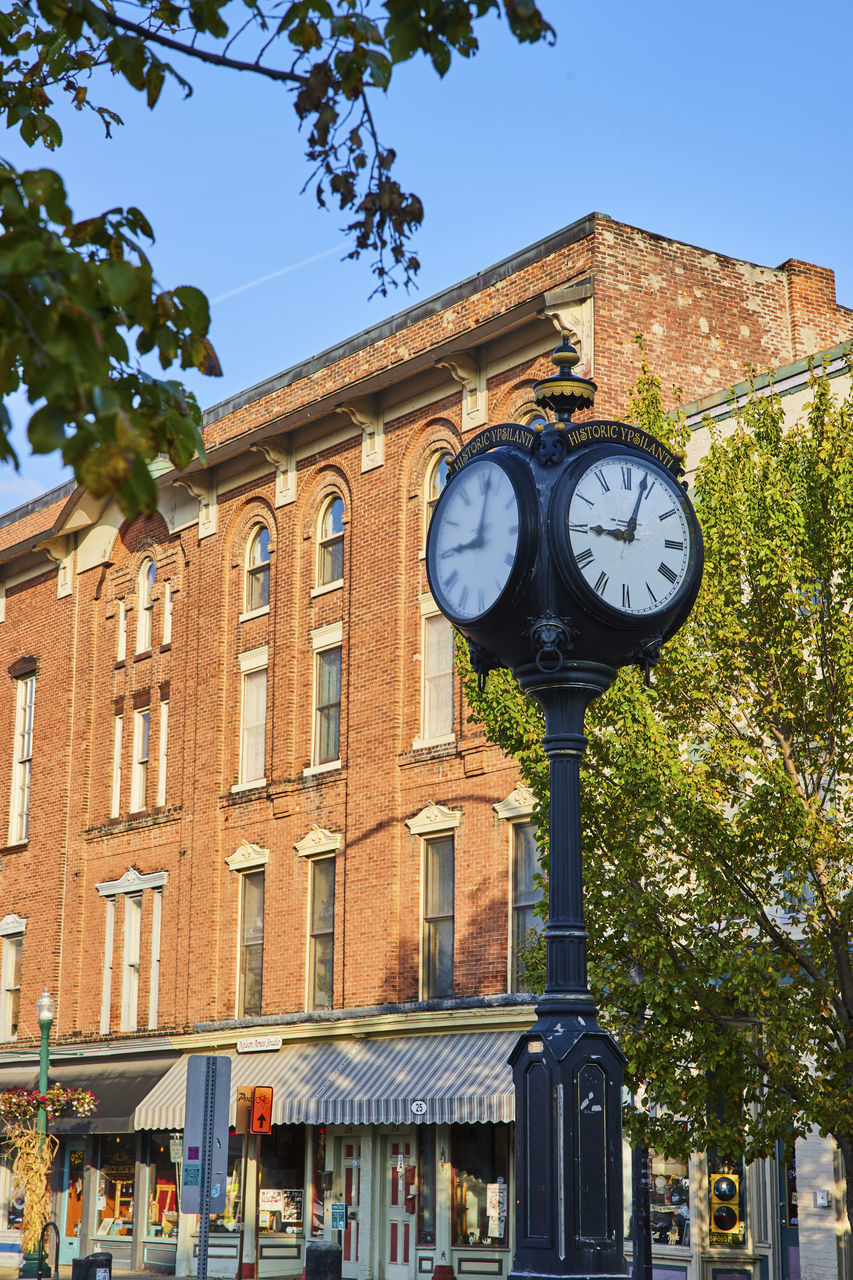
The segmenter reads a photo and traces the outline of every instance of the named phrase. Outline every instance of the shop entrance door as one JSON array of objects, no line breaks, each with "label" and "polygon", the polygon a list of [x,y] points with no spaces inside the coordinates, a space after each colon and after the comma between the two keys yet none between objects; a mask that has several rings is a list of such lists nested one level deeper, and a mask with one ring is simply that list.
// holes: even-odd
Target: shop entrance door
[{"label": "shop entrance door", "polygon": [[412,1280],[414,1273],[414,1262],[416,1237],[417,1173],[415,1136],[413,1130],[386,1135],[383,1140],[383,1192],[384,1214],[383,1248],[384,1258],[384,1280]]},{"label": "shop entrance door", "polygon": [[336,1139],[334,1187],[340,1189],[342,1199],[347,1205],[348,1225],[341,1238],[342,1250],[342,1276],[347,1280],[355,1280],[358,1270],[361,1224],[359,1220],[359,1208],[361,1181],[361,1143],[354,1137],[345,1135]]},{"label": "shop entrance door", "polygon": [[80,1247],[84,1162],[84,1142],[71,1140],[64,1143],[60,1212],[59,1263],[69,1263],[80,1256]]}]

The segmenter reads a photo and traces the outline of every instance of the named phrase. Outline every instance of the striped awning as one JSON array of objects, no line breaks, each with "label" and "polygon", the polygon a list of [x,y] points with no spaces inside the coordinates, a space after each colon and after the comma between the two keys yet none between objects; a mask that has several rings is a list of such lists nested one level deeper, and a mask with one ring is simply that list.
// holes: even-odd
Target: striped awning
[{"label": "striped awning", "polygon": [[[448,1033],[378,1039],[351,1038],[286,1045],[276,1053],[228,1054],[232,1062],[230,1120],[234,1123],[237,1091],[259,1085],[273,1086],[273,1123],[382,1124],[508,1122],[514,1118],[513,1078],[506,1060],[519,1037],[519,1030],[492,1032]],[[187,1057],[179,1059],[136,1108],[134,1120],[136,1129],[182,1129],[184,1120]]]}]

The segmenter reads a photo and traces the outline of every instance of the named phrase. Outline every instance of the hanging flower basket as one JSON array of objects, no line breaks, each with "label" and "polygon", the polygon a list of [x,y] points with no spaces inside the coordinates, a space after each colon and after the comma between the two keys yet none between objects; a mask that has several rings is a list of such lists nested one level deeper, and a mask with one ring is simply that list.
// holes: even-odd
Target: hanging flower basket
[{"label": "hanging flower basket", "polygon": [[96,1110],[97,1101],[89,1090],[66,1088],[55,1083],[44,1092],[16,1088],[0,1091],[0,1142],[13,1154],[12,1183],[24,1195],[24,1212],[21,1226],[23,1251],[27,1252],[37,1248],[41,1231],[49,1216],[50,1172],[58,1146],[57,1138],[51,1134],[43,1135],[38,1132],[37,1121],[40,1108],[44,1108],[48,1124],[66,1115],[89,1116]]}]

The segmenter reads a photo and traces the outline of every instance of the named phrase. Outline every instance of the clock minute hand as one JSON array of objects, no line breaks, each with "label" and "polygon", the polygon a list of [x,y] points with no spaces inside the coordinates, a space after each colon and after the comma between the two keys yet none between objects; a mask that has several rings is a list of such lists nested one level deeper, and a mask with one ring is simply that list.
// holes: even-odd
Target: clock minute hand
[{"label": "clock minute hand", "polygon": [[639,484],[637,498],[631,516],[628,521],[624,536],[624,540],[630,542],[634,540],[637,523],[637,519],[642,499],[648,484],[648,473],[646,472]]}]

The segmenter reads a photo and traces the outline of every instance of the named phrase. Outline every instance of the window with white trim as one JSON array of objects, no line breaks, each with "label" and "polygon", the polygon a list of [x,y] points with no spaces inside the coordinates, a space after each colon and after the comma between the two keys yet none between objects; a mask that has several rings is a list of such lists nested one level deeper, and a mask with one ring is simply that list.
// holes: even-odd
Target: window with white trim
[{"label": "window with white trim", "polygon": [[160,704],[159,719],[158,760],[157,789],[155,803],[157,807],[165,807],[166,801],[169,716],[169,700],[161,700]]},{"label": "window with white trim", "polygon": [[131,781],[131,812],[142,812],[148,807],[148,777],[150,734],[150,708],[145,708],[134,711],[133,738],[133,751]]},{"label": "window with white trim", "polygon": [[499,817],[507,823],[509,846],[509,922],[507,990],[515,992],[527,990],[523,978],[522,952],[529,943],[531,930],[539,934],[544,928],[544,918],[534,910],[544,894],[540,878],[541,870],[541,855],[536,840],[536,826],[532,819],[535,802],[533,792],[525,785],[520,783],[507,798],[493,806]]},{"label": "window with white trim", "polygon": [[124,902],[124,928],[120,1031],[135,1031],[138,1027],[140,944],[142,909],[142,894],[126,894]]},{"label": "window with white trim", "polygon": [[155,565],[152,559],[146,558],[141,565],[137,580],[137,609],[136,654],[142,653],[151,649],[153,640],[153,591],[156,575]]},{"label": "window with white trim", "polygon": [[244,608],[246,613],[253,613],[269,607],[270,599],[270,531],[264,524],[255,527],[247,546],[245,580]]},{"label": "window with white trim", "polygon": [[[146,894],[151,893],[144,916],[150,924],[147,1027],[154,1030],[158,1026],[162,907],[162,894],[168,878],[168,872],[140,873],[132,866],[119,880],[99,883],[96,887],[105,904],[104,941],[100,1034],[109,1034],[113,1017],[112,1001],[115,940],[116,930],[120,929],[121,980],[119,1023],[121,1031],[139,1030],[139,999],[142,988],[141,973],[141,951],[143,908]],[[116,906],[123,899],[122,913],[117,913]]]},{"label": "window with white trim", "polygon": [[17,1039],[18,1032],[23,944],[26,921],[15,915],[10,914],[0,921],[0,940],[3,950],[0,954],[0,1040],[6,1041]]},{"label": "window with white trim", "polygon": [[262,646],[254,650],[243,652],[237,656],[241,674],[241,708],[238,786],[263,785],[266,779],[266,739],[268,647]]},{"label": "window with white trim", "polygon": [[235,1012],[237,1017],[259,1016],[262,1010],[265,880],[265,868],[269,858],[269,850],[243,840],[234,853],[225,859],[226,866],[238,876],[237,920],[238,921]]},{"label": "window with white trim", "polygon": [[336,860],[334,856],[312,858],[310,869],[311,876],[309,930],[309,966],[308,1003],[310,1009],[321,1009],[334,1007],[334,938],[335,916],[335,882]]},{"label": "window with white trim", "polygon": [[425,481],[425,498],[424,509],[425,513],[424,542],[437,501],[446,485],[449,474],[448,468],[453,456],[448,450],[442,450],[431,459],[426,472]]},{"label": "window with white trim", "polygon": [[262,1009],[264,925],[265,870],[262,868],[244,872],[241,876],[240,944],[239,951],[237,1017],[260,1016]]},{"label": "window with white trim", "polygon": [[312,631],[311,638],[314,655],[314,705],[311,761],[313,769],[330,769],[340,766],[341,749],[342,657],[342,624],[338,622]]},{"label": "window with white trim", "polygon": [[124,715],[116,714],[113,721],[113,748],[111,794],[109,815],[113,818],[118,817],[121,811],[122,757]]},{"label": "window with white trim", "polygon": [[344,570],[344,502],[340,496],[334,496],[325,503],[318,521],[317,587],[329,586],[342,581]]},{"label": "window with white trim", "polygon": [[510,990],[517,992],[528,990],[523,974],[523,952],[530,943],[532,933],[541,933],[545,921],[534,910],[544,894],[539,876],[541,872],[540,851],[537,844],[535,824],[529,821],[516,821],[511,824],[512,856],[511,882],[512,892],[512,904],[510,974]]},{"label": "window with white trim", "polygon": [[9,844],[24,843],[28,838],[32,765],[34,696],[35,692],[35,673],[31,672],[19,677],[16,682],[16,711],[10,813]]},{"label": "window with white trim", "polygon": [[453,705],[454,693],[453,664],[454,650],[453,629],[448,620],[438,611],[430,593],[420,596],[421,626],[421,735],[412,745],[418,747],[435,743],[448,743],[454,740]]},{"label": "window with white trim", "polygon": [[455,845],[453,829],[459,825],[461,813],[431,802],[420,813],[406,823],[411,833],[421,838],[421,935],[420,958],[420,998],[424,1000],[453,996],[454,986],[455,908]]}]

